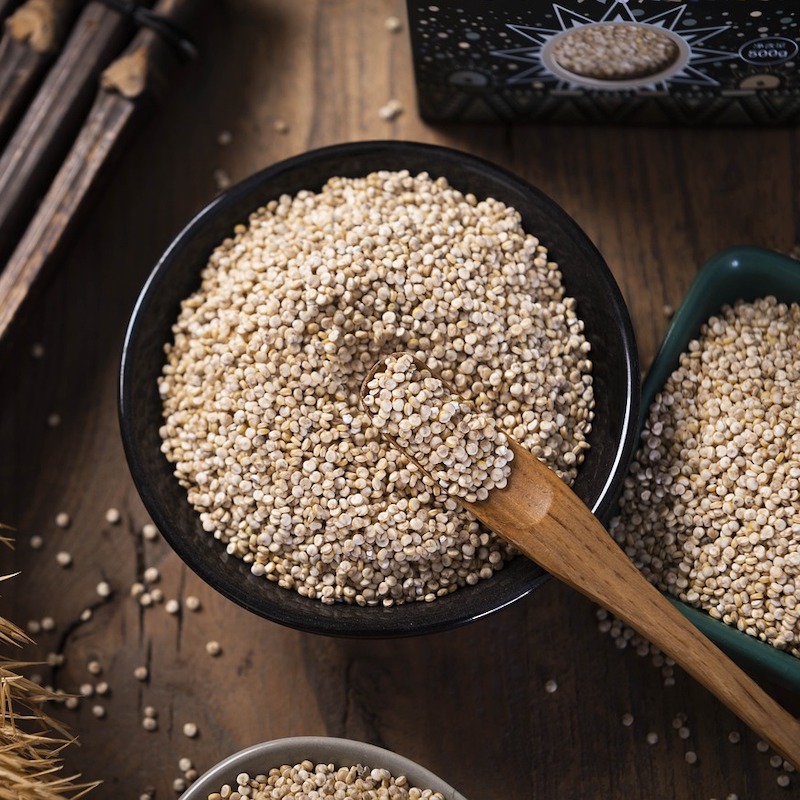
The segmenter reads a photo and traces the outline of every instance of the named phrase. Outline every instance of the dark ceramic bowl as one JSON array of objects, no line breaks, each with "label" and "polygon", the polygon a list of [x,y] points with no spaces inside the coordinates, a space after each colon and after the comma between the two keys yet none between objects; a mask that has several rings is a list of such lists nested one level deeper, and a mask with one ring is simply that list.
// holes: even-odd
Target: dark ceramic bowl
[{"label": "dark ceramic bowl", "polygon": [[318,190],[331,175],[360,176],[379,169],[425,171],[435,177],[444,175],[455,188],[482,197],[493,196],[516,208],[527,230],[536,234],[559,264],[567,293],[575,297],[592,347],[596,415],[587,456],[572,488],[602,521],[610,516],[633,452],[639,408],[639,377],[635,342],[629,315],[619,290],[601,255],[571,218],[545,195],[515,176],[483,160],[451,149],[405,142],[364,142],[340,145],[309,152],[267,168],[222,194],[189,223],[161,258],[140,294],[127,331],[121,367],[120,402],[121,430],[129,466],[140,495],[155,524],[183,560],[212,587],[245,608],[268,619],[306,631],[344,636],[393,637],[445,630],[482,617],[524,597],[548,577],[538,566],[519,556],[493,577],[430,603],[409,603],[388,608],[322,604],[252,575],[243,560],[227,555],[222,544],[204,531],[160,448],[161,403],[156,385],[164,362],[163,344],[171,339],[171,326],[178,317],[180,302],[199,287],[200,273],[213,249],[257,208],[284,193],[293,194],[302,189]]},{"label": "dark ceramic bowl", "polygon": [[466,798],[443,780],[419,764],[405,757],[374,745],[346,739],[318,736],[306,736],[273,740],[257,744],[228,756],[197,779],[187,791],[181,796],[181,800],[206,800],[211,793],[218,792],[224,784],[235,785],[235,778],[244,771],[252,777],[258,774],[268,774],[271,769],[286,765],[292,766],[307,759],[317,764],[333,763],[335,767],[349,767],[359,764],[373,768],[386,769],[395,777],[405,774],[411,785],[423,790],[430,789],[440,792],[448,800],[466,800]]}]

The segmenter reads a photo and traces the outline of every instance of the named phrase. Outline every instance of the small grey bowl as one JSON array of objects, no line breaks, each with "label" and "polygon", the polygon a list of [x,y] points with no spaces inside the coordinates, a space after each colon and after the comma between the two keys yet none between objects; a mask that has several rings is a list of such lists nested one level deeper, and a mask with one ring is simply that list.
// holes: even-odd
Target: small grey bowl
[{"label": "small grey bowl", "polygon": [[187,791],[181,796],[181,800],[206,800],[210,793],[217,792],[224,784],[234,784],[237,775],[245,771],[251,775],[268,773],[272,769],[285,764],[294,765],[307,759],[316,763],[333,763],[336,767],[358,765],[387,769],[395,777],[405,775],[412,786],[438,791],[448,800],[467,800],[463,795],[436,775],[417,763],[396,753],[371,744],[340,738],[320,736],[305,736],[279,739],[259,743],[228,756],[197,779]]}]

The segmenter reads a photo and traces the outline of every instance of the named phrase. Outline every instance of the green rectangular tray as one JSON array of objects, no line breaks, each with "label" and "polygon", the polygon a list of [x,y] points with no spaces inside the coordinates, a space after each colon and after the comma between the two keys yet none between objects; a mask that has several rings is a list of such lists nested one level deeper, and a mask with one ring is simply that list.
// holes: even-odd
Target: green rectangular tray
[{"label": "green rectangular tray", "polygon": [[[710,317],[718,314],[723,305],[731,305],[738,300],[750,301],[770,295],[785,303],[800,302],[800,262],[775,252],[757,247],[733,247],[718,253],[702,266],[672,320],[664,339],[644,381],[642,394],[640,430],[655,396],[679,363],[680,356],[687,348],[690,341],[697,338],[701,327]],[[782,688],[800,694],[800,658],[795,657],[711,617],[706,613],[670,596],[671,602],[709,638],[754,677],[764,679]]]}]

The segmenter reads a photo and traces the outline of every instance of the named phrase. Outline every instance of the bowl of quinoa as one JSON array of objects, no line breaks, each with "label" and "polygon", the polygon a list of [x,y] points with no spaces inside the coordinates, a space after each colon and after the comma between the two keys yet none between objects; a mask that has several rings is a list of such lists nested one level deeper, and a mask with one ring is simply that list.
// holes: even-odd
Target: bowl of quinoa
[{"label": "bowl of quinoa", "polygon": [[129,325],[121,367],[120,422],[129,467],[144,503],[165,538],[193,570],[222,594],[267,619],[321,634],[388,637],[446,630],[498,610],[529,593],[548,576],[486,529],[379,435],[359,402],[360,384],[376,360],[397,350],[410,351],[558,473],[602,520],[612,511],[634,446],[638,413],[638,364],[629,315],[613,276],[595,247],[566,212],[528,183],[489,162],[452,149],[407,142],[359,142],[315,150],[269,167],[222,194],[188,224],[159,261],[140,294]]},{"label": "bowl of quinoa", "polygon": [[308,797],[310,791],[321,800],[372,800],[379,798],[398,800],[467,800],[464,796],[431,771],[411,759],[372,744],[341,738],[318,736],[299,736],[259,743],[227,757],[198,778],[182,796],[181,800],[226,800],[233,797],[256,796],[280,796],[288,799]]},{"label": "bowl of quinoa", "polygon": [[689,619],[747,670],[779,687],[800,692],[800,369],[800,261],[757,247],[734,247],[718,253],[701,268],[676,313],[643,385],[641,440],[621,493],[619,513],[610,520],[610,532],[649,580],[668,595]]}]

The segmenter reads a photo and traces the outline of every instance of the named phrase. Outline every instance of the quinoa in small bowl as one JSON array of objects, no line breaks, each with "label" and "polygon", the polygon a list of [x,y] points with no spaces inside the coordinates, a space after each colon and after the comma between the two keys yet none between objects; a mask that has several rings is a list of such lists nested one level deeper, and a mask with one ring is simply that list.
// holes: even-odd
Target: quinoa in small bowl
[{"label": "quinoa in small bowl", "polygon": [[[323,798],[345,797],[351,800],[364,800],[368,798],[396,798],[400,800],[467,800],[464,796],[442,779],[415,761],[375,745],[347,739],[321,736],[301,736],[262,742],[228,756],[197,779],[182,796],[180,800],[224,800],[242,788],[252,796],[256,793],[269,791],[277,783],[282,785],[280,797],[304,796],[310,786]],[[286,784],[301,787],[297,794],[288,788]]]},{"label": "quinoa in small bowl", "polygon": [[619,513],[610,520],[611,533],[649,580],[666,593],[696,626],[751,673],[787,690],[800,691],[800,521],[797,511],[800,494],[800,262],[760,247],[734,247],[714,255],[700,270],[673,319],[644,383],[640,443],[624,484]]},{"label": "quinoa in small bowl", "polygon": [[166,539],[191,568],[225,596],[269,619],[313,632],[361,636],[397,636],[448,629],[497,610],[527,594],[548,576],[535,565],[519,557],[383,441],[359,403],[360,383],[376,359],[401,348],[422,359],[558,473],[602,520],[612,510],[634,443],[638,401],[638,366],[630,319],[618,288],[601,256],[574,222],[548,198],[517,177],[483,160],[446,148],[403,142],[362,142],[315,150],[268,168],[220,196],[185,228],[157,265],[140,296],[129,326],[122,362],[120,416],[128,463],[144,503]]}]

